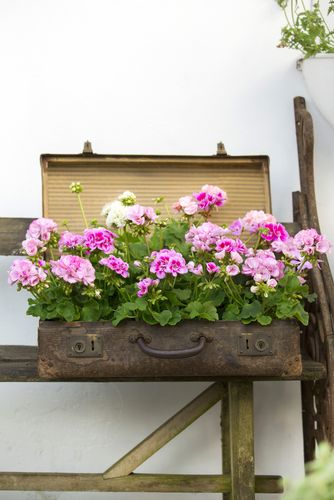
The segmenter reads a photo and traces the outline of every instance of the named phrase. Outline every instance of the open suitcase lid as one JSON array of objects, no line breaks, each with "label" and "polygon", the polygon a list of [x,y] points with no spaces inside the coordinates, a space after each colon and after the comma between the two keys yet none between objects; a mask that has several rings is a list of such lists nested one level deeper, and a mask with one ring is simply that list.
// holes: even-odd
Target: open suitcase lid
[{"label": "open suitcase lid", "polygon": [[76,155],[60,154],[43,154],[41,158],[43,191],[43,216],[53,218],[60,226],[65,220],[69,222],[70,231],[79,231],[84,229],[76,198],[68,189],[72,181],[80,181],[84,189],[82,198],[88,220],[98,219],[102,223],[101,210],[104,204],[114,200],[125,190],[133,191],[137,196],[138,203],[147,206],[152,206],[154,197],[163,196],[165,201],[158,207],[165,216],[167,206],[171,211],[171,206],[182,196],[198,192],[204,184],[214,184],[225,190],[228,196],[228,203],[216,214],[212,217],[212,221],[218,223],[229,223],[253,209],[271,212],[269,177],[269,156],[228,156],[223,147],[219,144],[217,156],[165,156],[143,155],[105,155],[93,154],[87,144],[84,153]]}]

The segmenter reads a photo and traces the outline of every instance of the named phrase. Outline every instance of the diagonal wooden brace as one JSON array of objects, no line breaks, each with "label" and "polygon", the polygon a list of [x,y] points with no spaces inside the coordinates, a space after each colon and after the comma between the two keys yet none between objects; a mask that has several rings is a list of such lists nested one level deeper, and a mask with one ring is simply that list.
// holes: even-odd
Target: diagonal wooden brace
[{"label": "diagonal wooden brace", "polygon": [[104,473],[102,478],[108,479],[126,476],[133,472],[139,466],[160,449],[190,425],[219,401],[223,398],[223,384],[219,383],[215,383],[188,404],[172,417],[165,422],[158,428],[140,443],[109,468]]}]

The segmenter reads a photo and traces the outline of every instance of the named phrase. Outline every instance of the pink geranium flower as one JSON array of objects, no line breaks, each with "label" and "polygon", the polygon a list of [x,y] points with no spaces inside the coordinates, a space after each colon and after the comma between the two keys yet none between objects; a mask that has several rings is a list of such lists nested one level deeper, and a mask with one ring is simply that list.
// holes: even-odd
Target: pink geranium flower
[{"label": "pink geranium flower", "polygon": [[281,241],[287,241],[289,237],[289,235],[287,231],[283,225],[279,223],[278,224],[274,223],[266,223],[263,227],[263,232],[261,232],[261,237],[266,240],[271,242],[272,241],[280,240]]},{"label": "pink geranium flower", "polygon": [[206,222],[197,227],[192,226],[190,230],[186,233],[185,238],[186,242],[192,244],[192,251],[209,251],[213,250],[217,243],[228,231],[228,230],[210,222]]},{"label": "pink geranium flower", "polygon": [[22,246],[26,253],[30,256],[34,256],[38,253],[39,249],[43,247],[44,243],[40,240],[35,238],[28,238],[22,242]]},{"label": "pink geranium flower", "polygon": [[125,278],[129,277],[129,271],[128,273],[129,265],[129,264],[124,261],[120,258],[114,257],[116,256],[111,255],[110,257],[104,258],[99,261],[100,264],[107,267],[115,272]]},{"label": "pink geranium flower", "polygon": [[72,284],[77,283],[81,283],[85,285],[90,285],[94,282],[95,278],[95,271],[90,261],[81,257],[73,255],[62,255],[59,260],[50,260],[51,268],[52,273],[61,278],[65,281]]},{"label": "pink geranium flower", "polygon": [[27,239],[31,238],[40,239],[44,241],[49,241],[51,234],[57,230],[57,225],[52,219],[44,218],[40,218],[33,221],[30,225],[26,235]]},{"label": "pink geranium flower", "polygon": [[109,230],[102,227],[97,228],[86,229],[84,232],[84,245],[91,251],[98,249],[102,251],[107,254],[109,254],[114,251],[115,247],[114,246],[114,241],[117,237],[117,235]]},{"label": "pink geranium flower", "polygon": [[25,259],[15,259],[10,269],[8,279],[9,284],[19,283],[25,286],[31,286],[33,287],[39,284],[40,282],[45,280],[47,276],[45,272],[42,268],[35,265],[29,260]]},{"label": "pink geranium flower", "polygon": [[230,276],[234,276],[240,273],[240,269],[239,268],[236,264],[231,264],[233,265],[227,265],[226,268],[226,273]]},{"label": "pink geranium flower", "polygon": [[217,273],[221,270],[220,269],[214,262],[208,262],[206,265],[207,272],[210,274]]},{"label": "pink geranium flower", "polygon": [[139,291],[137,292],[137,296],[140,297],[141,297],[147,294],[149,290],[150,287],[155,286],[159,284],[159,279],[156,279],[154,280],[150,278],[145,278],[142,280],[135,284],[138,287]]},{"label": "pink geranium flower", "polygon": [[146,207],[136,204],[129,207],[127,213],[127,219],[133,223],[137,225],[143,225],[149,223],[154,222],[157,217],[157,215],[152,207]]},{"label": "pink geranium flower", "polygon": [[64,231],[66,232],[63,232],[58,243],[59,250],[62,251],[65,249],[71,249],[75,248],[84,244],[84,238],[82,235],[73,233],[69,231]]},{"label": "pink geranium flower", "polygon": [[198,275],[202,275],[203,273],[203,266],[200,264],[197,265],[197,267],[193,261],[189,261],[187,265],[187,270],[193,274]]},{"label": "pink geranium flower", "polygon": [[257,232],[259,228],[264,226],[266,224],[276,224],[277,222],[275,218],[272,214],[268,214],[261,210],[252,210],[247,212],[241,220],[242,228],[251,233]]},{"label": "pink geranium flower", "polygon": [[182,255],[174,250],[162,249],[161,251],[152,253],[153,260],[150,267],[150,272],[156,274],[159,279],[165,278],[166,274],[170,274],[175,277],[179,274],[184,274],[188,272],[186,262]]},{"label": "pink geranium flower", "polygon": [[274,278],[279,281],[284,275],[284,262],[276,260],[275,254],[268,250],[258,250],[255,255],[247,258],[246,259],[242,268],[242,274],[252,276],[255,282],[268,282],[269,279]]},{"label": "pink geranium flower", "polygon": [[197,201],[199,209],[206,212],[210,210],[214,206],[221,207],[226,203],[227,199],[227,195],[225,191],[216,186],[206,184],[206,185],[202,186],[200,193],[194,193],[194,196]]}]

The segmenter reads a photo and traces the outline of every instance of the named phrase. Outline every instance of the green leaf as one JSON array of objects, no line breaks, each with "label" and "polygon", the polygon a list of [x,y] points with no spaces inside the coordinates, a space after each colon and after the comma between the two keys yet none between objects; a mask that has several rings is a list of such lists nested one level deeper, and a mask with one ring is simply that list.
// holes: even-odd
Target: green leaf
[{"label": "green leaf", "polygon": [[165,310],[161,312],[160,313],[152,311],[152,315],[161,326],[163,326],[167,325],[169,321],[172,317],[173,316],[171,311],[169,310]]},{"label": "green leaf", "polygon": [[188,300],[190,298],[192,291],[189,289],[180,289],[174,288],[173,291],[176,296],[179,300],[184,301]]},{"label": "green leaf", "polygon": [[173,326],[180,322],[182,320],[182,316],[179,310],[175,310],[177,311],[173,311],[173,313],[172,317],[168,322],[168,324]]},{"label": "green leaf", "polygon": [[141,311],[145,311],[147,308],[147,304],[148,306],[147,300],[143,297],[138,297],[135,302],[136,308],[137,310]]},{"label": "green leaf", "polygon": [[140,260],[148,254],[147,246],[144,243],[140,242],[135,242],[133,243],[129,243],[128,247],[131,255],[134,259],[139,260]]},{"label": "green leaf", "polygon": [[129,316],[129,311],[123,304],[116,309],[112,322],[113,325],[116,326],[123,320],[130,317],[134,317],[133,316]]},{"label": "green leaf", "polygon": [[100,317],[100,309],[99,304],[95,301],[91,301],[85,305],[82,309],[81,318],[84,321],[92,322],[93,321],[98,321]]},{"label": "green leaf", "polygon": [[265,315],[260,315],[255,319],[263,326],[265,326],[271,324],[272,320],[273,319],[269,316]]},{"label": "green leaf", "polygon": [[55,317],[52,312],[51,310],[50,312],[51,318],[48,314],[48,319],[52,319],[58,316],[59,316],[64,319],[68,322],[73,322],[76,318],[76,312],[74,304],[70,301],[62,301],[64,302],[59,302],[56,306]]},{"label": "green leaf", "polygon": [[244,304],[240,315],[241,319],[254,318],[255,318],[261,313],[262,309],[261,305],[258,300],[252,301],[254,302]]},{"label": "green leaf", "polygon": [[215,321],[219,319],[216,307],[215,307],[211,301],[207,301],[203,303],[199,301],[194,301],[189,303],[185,310],[187,312],[189,312],[189,319],[193,319],[197,317],[211,321]]},{"label": "green leaf", "polygon": [[300,303],[296,305],[293,311],[293,316],[305,326],[307,326],[309,322],[309,315],[304,309],[303,307]]},{"label": "green leaf", "polygon": [[147,323],[151,325],[153,325],[157,324],[157,320],[153,318],[152,314],[150,312],[146,311],[145,311],[142,316],[143,320]]},{"label": "green leaf", "polygon": [[240,315],[240,310],[237,304],[229,304],[224,310],[222,319],[228,321],[238,320]]}]

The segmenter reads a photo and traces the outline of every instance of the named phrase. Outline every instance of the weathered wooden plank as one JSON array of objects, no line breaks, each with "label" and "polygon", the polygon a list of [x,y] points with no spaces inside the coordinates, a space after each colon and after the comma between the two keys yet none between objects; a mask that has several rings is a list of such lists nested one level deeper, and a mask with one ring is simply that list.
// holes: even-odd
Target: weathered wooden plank
[{"label": "weathered wooden plank", "polygon": [[134,448],[109,468],[106,471],[103,476],[105,479],[126,476],[132,472],[150,457],[190,425],[219,401],[222,397],[222,384],[216,383],[211,386],[189,403],[177,413],[165,422]]},{"label": "weathered wooden plank", "polygon": [[[39,377],[37,370],[37,346],[8,345],[4,345],[0,347],[0,382],[51,382],[53,381]],[[307,357],[303,357],[303,370],[301,376],[292,377],[288,376],[276,377],[248,377],[248,379],[255,380],[321,380],[326,378],[326,368],[322,363],[316,362]],[[194,377],[176,377],[164,378],[164,381],[219,381],[226,382],[230,380],[245,380],[245,377]],[[133,381],[162,381],[158,377],[144,378],[134,377],[130,378],[114,377],[99,379],[89,379],[71,380],[71,382],[79,381],[102,382],[111,381],[109,382]],[[67,381],[65,378],[60,381]]]},{"label": "weathered wooden plank", "polygon": [[[231,464],[230,441],[230,435],[229,412],[229,394],[228,383],[223,383],[223,395],[221,403],[221,431],[222,453],[222,458],[223,474],[226,475],[226,474],[230,475],[231,471]],[[230,500],[230,493],[223,493],[223,500]]]},{"label": "weathered wooden plank", "polygon": [[21,242],[25,239],[25,235],[29,225],[33,219],[31,218],[6,218],[0,217],[0,255],[17,255],[21,247]]},{"label": "weathered wooden plank", "polygon": [[295,235],[301,229],[301,225],[299,223],[295,222],[281,222],[285,227],[290,235]]},{"label": "weathered wooden plank", "polygon": [[[155,474],[132,474],[126,477],[103,480],[102,474],[76,474],[44,473],[7,473],[0,473],[0,490],[15,491],[88,491],[111,492],[149,492],[214,493],[221,493],[230,491],[231,481],[229,476],[215,475],[177,475]],[[256,493],[282,493],[280,476],[255,476]]]},{"label": "weathered wooden plank", "polygon": [[253,387],[252,382],[229,382],[229,411],[231,470],[231,492],[230,496],[231,500],[255,500],[254,444],[253,415]]}]

